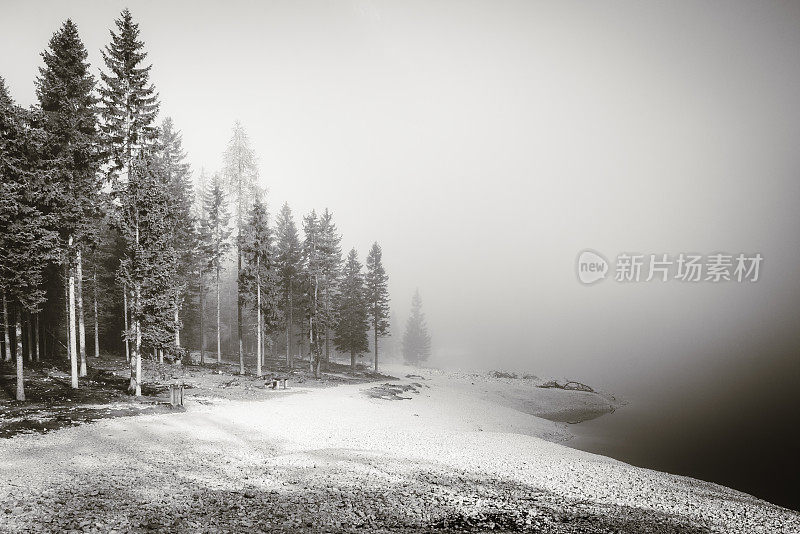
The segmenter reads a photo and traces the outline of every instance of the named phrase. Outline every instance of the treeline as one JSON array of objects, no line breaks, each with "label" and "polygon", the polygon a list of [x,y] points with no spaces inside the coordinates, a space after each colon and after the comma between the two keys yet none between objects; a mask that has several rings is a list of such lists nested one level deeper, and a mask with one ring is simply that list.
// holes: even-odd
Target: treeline
[{"label": "treeline", "polygon": [[[287,203],[273,220],[268,213],[264,190],[258,184],[257,160],[244,129],[236,122],[219,172],[201,174],[197,187],[183,149],[180,132],[168,117],[159,122],[159,96],[152,82],[138,25],[126,8],[115,22],[110,42],[102,51],[104,67],[98,80],[93,76],[76,25],[68,19],[49,41],[35,84],[38,104],[26,110],[15,104],[0,76],[0,291],[2,295],[2,355],[17,367],[17,400],[24,400],[24,360],[68,357],[73,389],[87,373],[87,335],[92,337],[93,357],[98,357],[102,346],[124,352],[130,364],[130,393],[141,395],[143,357],[179,362],[189,355],[181,340],[189,331],[201,360],[223,361],[223,338],[232,339],[241,374],[252,363],[259,376],[267,346],[276,354],[280,346],[290,367],[296,356],[305,355],[311,371],[318,375],[334,350],[350,355],[354,368],[357,356],[369,351],[368,332],[373,330],[374,366],[377,371],[379,338],[389,334],[388,280],[378,243],[372,245],[363,268],[354,249],[342,259],[341,238],[329,209],[302,217],[302,237]],[[235,319],[223,321],[224,304],[235,306]],[[232,279],[233,299],[224,283]]]}]

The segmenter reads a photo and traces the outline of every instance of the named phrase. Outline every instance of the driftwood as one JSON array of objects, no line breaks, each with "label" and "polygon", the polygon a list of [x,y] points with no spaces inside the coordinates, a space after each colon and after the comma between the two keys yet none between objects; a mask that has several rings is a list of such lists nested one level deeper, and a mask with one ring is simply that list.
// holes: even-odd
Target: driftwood
[{"label": "driftwood", "polygon": [[563,384],[559,384],[556,380],[550,380],[538,386],[538,387],[543,388],[555,388],[567,390],[573,390],[589,392],[595,392],[591,387],[585,384],[575,381],[569,380]]}]

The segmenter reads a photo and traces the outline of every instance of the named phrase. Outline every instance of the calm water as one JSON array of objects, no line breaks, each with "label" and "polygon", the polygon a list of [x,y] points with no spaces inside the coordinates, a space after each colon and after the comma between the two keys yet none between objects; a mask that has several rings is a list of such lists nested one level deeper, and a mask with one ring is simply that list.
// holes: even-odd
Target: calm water
[{"label": "calm water", "polygon": [[572,447],[612,457],[631,464],[719,483],[751,494],[771,502],[796,510],[800,510],[800,467],[797,460],[800,455],[800,441],[796,427],[800,405],[794,392],[774,390],[770,392],[733,399],[716,395],[698,399],[691,396],[673,397],[667,402],[632,398],[630,404],[608,415],[569,427],[578,436],[568,443]]}]

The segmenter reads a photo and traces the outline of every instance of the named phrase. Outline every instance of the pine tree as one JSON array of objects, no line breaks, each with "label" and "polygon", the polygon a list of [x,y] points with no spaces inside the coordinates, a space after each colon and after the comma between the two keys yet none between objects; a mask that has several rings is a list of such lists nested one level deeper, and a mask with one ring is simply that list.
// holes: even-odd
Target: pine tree
[{"label": "pine tree", "polygon": [[374,339],[374,370],[378,372],[378,338],[389,335],[389,311],[388,277],[382,263],[382,250],[376,241],[371,248],[366,261],[367,270],[365,282],[369,316],[372,324]]},{"label": "pine tree", "polygon": [[338,285],[342,262],[342,257],[340,244],[341,238],[333,221],[331,212],[326,208],[319,220],[319,245],[321,284],[322,295],[321,306],[318,312],[318,322],[325,339],[325,363],[330,360],[330,339],[331,331],[335,324],[335,315],[333,311],[333,301],[338,290]]},{"label": "pine tree", "polygon": [[100,91],[102,102],[102,128],[107,140],[111,155],[111,174],[115,176],[121,171],[125,180],[133,159],[143,147],[150,145],[157,137],[158,131],[154,124],[159,108],[158,95],[150,81],[150,70],[153,65],[143,65],[147,55],[144,51],[144,43],[139,40],[140,31],[138,24],[134,22],[130,11],[126,8],[115,22],[117,33],[110,29],[111,41],[101,53],[108,72],[101,74],[102,84]]},{"label": "pine tree", "polygon": [[[14,304],[15,317],[17,400],[25,401],[23,365],[23,347],[22,314],[37,314],[45,300],[43,273],[47,264],[57,258],[57,234],[54,229],[55,218],[46,202],[53,190],[52,177],[43,164],[44,134],[33,122],[33,113],[27,113],[15,106],[6,89],[4,80],[0,76],[0,251],[0,289],[2,293],[5,347],[7,359],[10,359],[8,324],[8,303]],[[31,353],[30,319],[28,325],[28,348]]]},{"label": "pine tree", "polygon": [[245,300],[254,305],[257,314],[256,325],[257,352],[256,369],[256,376],[262,376],[261,368],[263,356],[263,349],[262,343],[264,331],[264,327],[268,333],[279,321],[279,290],[277,273],[275,269],[274,254],[271,231],[268,225],[268,216],[266,206],[260,193],[255,198],[244,236],[243,247],[245,266],[242,277]]},{"label": "pine tree", "polygon": [[424,315],[421,309],[423,303],[417,289],[412,299],[412,305],[411,314],[407,322],[405,332],[403,338],[403,353],[405,362],[416,366],[429,358],[431,351],[431,340],[428,332]]},{"label": "pine tree", "polygon": [[316,212],[312,210],[310,214],[303,217],[303,226],[304,238],[302,250],[303,256],[303,283],[302,288],[303,292],[302,299],[308,326],[309,356],[310,371],[318,377],[321,363],[321,355],[319,337],[320,328],[318,319],[320,308],[319,304],[320,284],[322,277],[323,263],[319,245],[320,239],[320,222]]},{"label": "pine tree", "polygon": [[[51,192],[58,204],[58,221],[62,242],[66,243],[65,261],[68,266],[69,279],[70,351],[72,379],[72,388],[78,388],[78,366],[74,315],[75,311],[75,269],[81,269],[81,252],[93,238],[93,233],[103,205],[102,181],[99,173],[102,157],[93,92],[95,81],[90,73],[86,50],[79,37],[77,27],[68,19],[50,40],[49,49],[42,53],[45,66],[40,68],[36,83],[39,102],[44,114],[43,122],[47,137],[44,157],[48,160],[53,176],[52,183],[60,185],[58,190]],[[85,339],[81,341],[82,368],[85,368]],[[83,307],[79,293],[79,306]]]},{"label": "pine tree", "polygon": [[356,368],[356,356],[369,351],[368,338],[369,322],[362,267],[358,260],[356,250],[352,249],[349,254],[345,265],[340,290],[335,299],[334,305],[337,321],[334,330],[334,344],[338,350],[351,354],[351,368],[354,372]]},{"label": "pine tree", "polygon": [[161,351],[168,346],[174,330],[171,311],[171,277],[176,259],[176,254],[170,238],[170,213],[172,200],[167,191],[167,177],[156,156],[150,149],[140,152],[132,162],[128,180],[121,198],[120,217],[121,230],[126,243],[126,254],[121,265],[121,277],[131,292],[131,328],[125,335],[132,340],[130,393],[141,396],[141,364],[143,347],[147,346],[154,351]]},{"label": "pine tree", "polygon": [[193,190],[190,167],[185,161],[186,155],[183,150],[181,133],[175,129],[172,119],[167,117],[163,122],[159,132],[158,155],[167,183],[167,192],[171,200],[171,228],[170,237],[177,256],[177,260],[172,277],[173,322],[175,326],[174,337],[174,349],[178,358],[181,354],[180,330],[181,326],[180,313],[186,290],[191,280],[199,270],[196,251],[197,247],[196,225],[193,214]]},{"label": "pine tree", "polygon": [[208,266],[215,275],[216,301],[217,353],[217,363],[221,362],[221,302],[220,279],[224,259],[231,246],[230,242],[231,230],[229,226],[230,216],[227,210],[225,195],[219,176],[215,174],[206,192],[204,200],[206,218],[202,221],[201,234],[203,241],[201,247],[209,261]]},{"label": "pine tree", "polygon": [[279,278],[282,300],[282,315],[284,319],[286,338],[286,363],[291,369],[292,365],[291,347],[296,293],[300,284],[299,278],[302,267],[302,252],[297,229],[289,205],[285,202],[277,219],[276,226],[277,241],[276,246],[276,268]]},{"label": "pine tree", "polygon": [[243,332],[243,300],[242,283],[244,222],[248,212],[255,188],[258,172],[255,154],[250,145],[248,137],[241,124],[237,121],[234,125],[233,134],[224,155],[224,173],[233,196],[236,231],[237,273],[237,331],[238,351],[240,366],[240,373],[244,375]]}]

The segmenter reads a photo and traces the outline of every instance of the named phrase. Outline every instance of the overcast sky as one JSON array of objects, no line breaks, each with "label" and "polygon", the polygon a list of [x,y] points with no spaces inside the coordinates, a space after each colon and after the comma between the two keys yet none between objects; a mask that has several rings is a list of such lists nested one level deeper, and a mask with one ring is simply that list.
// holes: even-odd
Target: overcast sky
[{"label": "overcast sky", "polygon": [[[437,357],[490,367],[512,367],[609,383],[658,381],[667,373],[702,377],[721,369],[796,360],[800,261],[797,239],[800,226],[800,4],[792,2],[531,2],[495,1],[461,2],[15,2],[0,3],[0,70],[19,104],[34,103],[34,79],[49,37],[68,16],[76,21],[96,72],[114,19],[126,4],[139,22],[163,108],[181,130],[193,169],[217,170],[234,120],[242,121],[259,156],[262,184],[268,188],[272,213],[288,200],[297,218],[311,209],[331,208],[343,237],[343,248],[357,247],[362,261],[372,240],[382,244],[391,284],[392,305],[403,324],[415,286],[421,291]],[[662,253],[760,252],[764,257],[761,280],[754,284],[617,283],[609,279],[587,288],[575,277],[575,257],[584,248],[596,249],[612,260],[619,252]],[[767,356],[750,350],[763,339],[782,340],[782,348]]]}]

